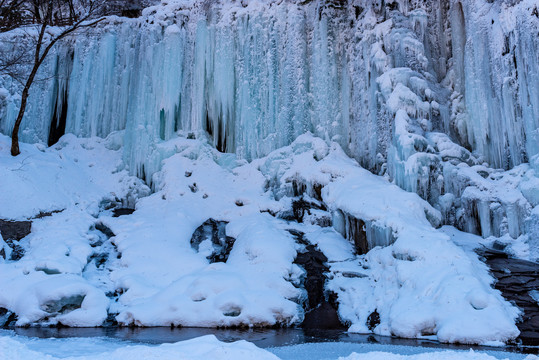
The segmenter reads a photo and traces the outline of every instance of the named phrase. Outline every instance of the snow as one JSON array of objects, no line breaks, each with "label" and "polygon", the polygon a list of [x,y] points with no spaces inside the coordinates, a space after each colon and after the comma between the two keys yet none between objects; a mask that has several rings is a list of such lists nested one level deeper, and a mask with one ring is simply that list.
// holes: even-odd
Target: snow
[{"label": "snow", "polygon": [[[2,195],[2,205],[0,209],[0,217],[4,219],[21,220],[35,216],[42,212],[59,211],[76,204],[77,208],[94,215],[99,212],[100,201],[124,201],[126,206],[136,198],[149,192],[147,187],[138,179],[129,175],[122,160],[115,134],[107,139],[94,138],[82,139],[68,134],[52,148],[47,148],[41,144],[32,145],[21,143],[21,157],[6,156],[11,146],[11,139],[4,135],[0,135],[0,150],[2,154],[0,165],[0,188],[7,189],[17,184],[13,191],[4,191]],[[108,149],[116,148],[117,152]]]},{"label": "snow", "polygon": [[[539,260],[539,196],[537,131],[539,110],[536,1],[524,0],[514,4],[476,0],[424,6],[419,2],[402,1],[321,5],[317,2],[257,1],[207,3],[181,0],[164,2],[144,10],[141,19],[108,18],[82,36],[70,38],[53,49],[33,86],[21,130],[21,156],[9,157],[9,138],[0,134],[0,219],[33,221],[32,233],[19,242],[26,255],[19,261],[10,260],[9,239],[1,239],[0,306],[18,313],[17,325],[97,326],[110,316],[124,325],[157,326],[250,326],[295,325],[303,321],[304,271],[293,262],[301,247],[288,230],[300,231],[328,257],[330,272],[326,287],[337,295],[339,315],[351,331],[416,338],[433,337],[444,342],[499,344],[519,335],[514,323],[520,312],[491,287],[493,279],[473,251],[475,247],[501,241],[512,256]],[[236,240],[227,262],[211,264],[207,257],[214,249],[208,240],[196,249],[190,245],[192,233],[208,219],[226,222],[226,234]],[[0,132],[10,134],[20,102],[21,86],[7,75],[0,76]],[[1,34],[0,52],[12,52],[29,44],[23,29]],[[48,149],[51,121],[60,121],[62,109],[66,110],[66,133],[58,142]],[[299,198],[320,206],[305,212],[302,223],[285,219]],[[111,208],[136,208],[132,215],[115,218]],[[374,329],[367,328],[367,318],[376,311],[381,321]],[[354,248],[354,241],[364,241],[362,253]]]},{"label": "snow", "polygon": [[[202,337],[173,344],[165,344],[158,346],[132,345],[128,346],[122,346],[112,351],[104,351],[100,353],[91,355],[82,355],[65,357],[63,354],[57,357],[49,355],[43,352],[29,349],[29,347],[21,342],[9,337],[4,336],[0,337],[0,345],[2,348],[2,353],[0,353],[0,359],[19,360],[32,359],[41,360],[70,359],[75,360],[96,359],[146,359],[150,358],[169,359],[188,359],[192,360],[201,359],[256,359],[267,360],[278,359],[276,356],[264,350],[258,348],[254,345],[245,341],[240,341],[233,343],[225,343],[218,340],[212,335]],[[72,351],[77,348],[78,344],[71,344],[67,350]],[[96,350],[90,350],[92,353]]]},{"label": "snow", "polygon": [[[144,326],[196,326],[200,327],[292,325],[302,322],[305,293],[300,287],[304,271],[293,263],[300,246],[286,229],[298,229],[329,258],[330,271],[327,288],[337,294],[340,318],[351,325],[349,331],[365,333],[367,317],[376,309],[382,321],[373,331],[377,334],[416,338],[434,335],[441,342],[499,344],[518,336],[514,323],[519,312],[491,288],[492,279],[471,248],[459,246],[445,233],[434,228],[440,224],[440,213],[417,195],[404,191],[384,178],[372,174],[350,159],[336,143],[328,143],[310,134],[303,134],[291,144],[250,163],[219,152],[203,137],[194,139],[180,135],[162,144],[157,150],[169,155],[153,178],[153,194],[123,169],[120,158],[123,148],[115,146],[117,137],[82,139],[69,135],[62,138],[58,146],[41,151],[36,146],[23,144],[23,155],[16,158],[9,157],[5,144],[1,159],[10,178],[0,202],[9,204],[21,179],[30,179],[36,194],[54,192],[42,210],[60,209],[64,211],[33,220],[32,233],[19,242],[26,252],[20,261],[4,261],[1,265],[0,290],[0,305],[18,314],[17,325],[59,323],[72,326],[98,326],[110,313],[120,324]],[[226,234],[236,239],[226,263],[209,263],[203,245],[196,251],[190,244],[191,236],[197,227],[210,218],[226,222]],[[297,190],[306,197],[326,204],[328,211],[319,212],[334,221],[334,228],[286,221],[275,215],[288,210]],[[369,253],[357,256],[351,242],[342,236],[352,236],[338,221],[339,216],[365,223]],[[133,215],[113,217],[106,204],[120,205],[128,196],[137,196]],[[2,210],[11,218],[34,215],[37,209],[31,201],[14,208],[18,216],[10,216],[10,208]],[[23,167],[30,155],[49,165]],[[53,177],[66,186],[62,190],[47,180]],[[90,175],[81,179],[89,164],[93,164]],[[89,192],[81,192],[81,185],[87,184]]]},{"label": "snow", "polygon": [[[336,6],[311,2],[255,1],[218,1],[209,6],[198,0],[166,1],[144,10],[140,19],[108,18],[98,26],[55,47],[37,75],[42,80],[34,83],[20,134],[22,141],[48,143],[51,119],[59,120],[60,109],[66,109],[66,132],[83,137],[98,136],[104,138],[113,133],[126,145],[123,158],[127,171],[151,183],[153,175],[161,169],[162,160],[173,154],[162,142],[174,138],[177,131],[209,134],[214,147],[249,160],[263,157],[309,131],[324,140],[336,142],[370,172],[388,176],[399,188],[416,193],[442,213],[442,223],[483,236],[520,238],[532,208],[539,203],[537,176],[530,169],[520,182],[495,181],[486,189],[460,165],[486,166],[487,170],[512,168],[538,158],[537,134],[539,106],[537,49],[539,45],[536,34],[539,25],[535,0],[514,2],[463,1],[427,6],[420,1],[350,2]],[[9,135],[17,115],[21,86],[7,75],[0,79],[0,132]],[[3,34],[1,52],[13,52],[17,46],[30,46],[22,28]],[[492,189],[509,186],[509,195]]]},{"label": "snow", "polygon": [[107,338],[81,338],[47,339],[29,338],[10,334],[4,331],[0,337],[0,341],[3,351],[0,355],[0,359],[19,360],[32,359],[40,360],[69,359],[76,360],[105,359],[140,359],[144,358],[175,359],[249,359],[253,358],[268,359],[310,359],[315,360],[360,359],[389,359],[420,360],[425,359],[448,360],[452,359],[489,360],[493,359],[528,360],[536,360],[537,356],[489,350],[440,350],[418,347],[377,344],[337,342],[333,343],[311,343],[262,349],[246,341],[238,341],[231,343],[219,341],[213,334],[175,343],[158,345],[150,345],[127,341],[120,341]]}]

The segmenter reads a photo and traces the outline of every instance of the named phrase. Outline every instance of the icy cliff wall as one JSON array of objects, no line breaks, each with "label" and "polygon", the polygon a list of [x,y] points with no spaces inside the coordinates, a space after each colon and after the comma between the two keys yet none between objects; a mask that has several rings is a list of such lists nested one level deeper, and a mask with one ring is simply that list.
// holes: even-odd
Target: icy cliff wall
[{"label": "icy cliff wall", "polygon": [[[171,1],[145,10],[141,19],[112,18],[84,36],[78,36],[58,47],[41,70],[42,81],[34,85],[21,133],[23,141],[54,143],[64,131],[81,136],[106,136],[112,131],[125,129],[124,156],[131,172],[149,180],[169,153],[157,144],[173,137],[178,130],[207,134],[216,148],[251,160],[290,143],[299,135],[309,131],[329,141],[336,141],[368,170],[389,176],[398,186],[421,195],[444,213],[444,222],[484,236],[509,234],[518,238],[532,207],[538,204],[534,183],[523,186],[510,175],[499,174],[494,168],[510,169],[529,160],[533,166],[538,155],[539,99],[539,9],[535,0],[509,1],[323,0],[315,1]],[[0,95],[0,131],[9,134],[18,108],[20,85],[3,76]],[[535,179],[533,169],[526,165],[513,171],[518,178]],[[17,39],[24,43],[23,31],[2,35]],[[500,185],[516,193],[508,197],[505,191],[495,191]],[[10,41],[2,43],[2,51],[9,51]]]},{"label": "icy cliff wall", "polygon": [[[523,162],[539,152],[537,133],[539,114],[538,9],[534,1],[493,2],[483,1],[327,1],[304,2],[173,2],[146,10],[142,18],[134,20],[113,19],[96,31],[75,39],[56,51],[43,71],[44,77],[56,75],[34,89],[26,120],[25,140],[47,142],[52,117],[66,117],[66,131],[82,136],[94,135],[105,136],[112,130],[145,126],[150,143],[171,137],[177,129],[209,131],[219,149],[250,158],[262,156],[309,130],[328,139],[336,139],[367,167],[374,168],[380,155],[385,159],[395,119],[387,114],[387,106],[400,107],[406,102],[406,110],[424,123],[423,128],[447,131],[464,146],[475,151],[494,167],[509,168]],[[400,92],[401,103],[388,104],[390,92],[381,86],[379,76],[393,68],[407,68],[412,71],[391,80],[417,92],[423,98],[413,99]],[[8,134],[15,116],[17,99],[4,94],[2,131]],[[453,104],[454,117],[449,117],[448,96],[443,90],[453,90],[462,109]],[[3,85],[14,94],[19,89],[4,78]],[[444,89],[425,90],[444,81]]]}]

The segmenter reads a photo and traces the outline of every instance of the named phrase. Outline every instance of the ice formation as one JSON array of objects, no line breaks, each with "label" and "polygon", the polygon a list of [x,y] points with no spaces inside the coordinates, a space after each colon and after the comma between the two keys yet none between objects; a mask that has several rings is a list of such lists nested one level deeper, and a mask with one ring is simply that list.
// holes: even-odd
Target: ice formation
[{"label": "ice formation", "polygon": [[[220,2],[172,1],[146,9],[140,19],[111,18],[84,36],[78,36],[58,46],[43,67],[40,76],[50,80],[35,83],[23,124],[22,141],[53,143],[65,132],[81,136],[106,136],[113,131],[126,129],[124,159],[131,173],[148,180],[160,169],[161,160],[171,155],[159,150],[158,143],[174,137],[177,131],[208,131],[216,148],[252,160],[290,143],[299,135],[309,131],[325,140],[338,142],[346,152],[371,171],[388,175],[403,189],[417,193],[444,213],[444,222],[486,237],[509,234],[513,239],[522,235],[523,226],[538,198],[534,179],[538,158],[539,80],[537,4],[532,0],[516,2],[458,1],[436,2],[427,6],[419,1],[354,1],[346,2],[331,1],[295,2]],[[530,171],[522,168],[523,184],[515,184],[523,194],[505,197],[501,193],[484,195],[483,184],[460,171],[463,163],[473,166],[487,164],[488,169],[508,169],[530,161]],[[16,117],[20,87],[8,77],[2,77],[0,99],[1,131],[8,135]],[[3,35],[24,44],[24,32],[15,31]],[[498,174],[486,179],[490,187],[501,187]],[[11,51],[12,42],[5,42],[2,51]],[[482,168],[473,168],[484,175]]]},{"label": "ice formation", "polygon": [[[447,342],[482,343],[506,341],[518,335],[514,322],[519,313],[490,288],[492,280],[478,258],[436,227],[446,224],[487,239],[483,243],[502,243],[513,256],[539,260],[539,177],[538,121],[539,117],[539,7],[536,1],[367,1],[181,1],[146,8],[139,19],[108,18],[98,26],[57,46],[39,72],[44,80],[34,83],[21,131],[24,152],[18,159],[2,158],[1,189],[18,188],[1,194],[0,217],[15,220],[34,218],[42,212],[60,211],[35,220],[35,230],[21,242],[27,253],[19,262],[9,261],[9,246],[0,240],[2,266],[12,276],[0,278],[0,286],[13,288],[9,295],[0,295],[0,306],[18,313],[18,325],[41,323],[93,326],[111,316],[122,324],[214,326],[296,324],[303,319],[302,269],[292,262],[299,249],[289,229],[300,231],[332,261],[327,287],[338,296],[340,317],[355,331],[414,337],[433,335]],[[236,239],[226,262],[208,263],[208,244],[193,250],[190,235],[209,219],[226,222],[226,235]],[[0,132],[9,135],[18,110],[20,85],[5,75],[0,77]],[[14,46],[28,46],[24,30],[3,33],[0,51],[15,51]],[[310,204],[294,226],[287,221],[300,200]],[[120,205],[137,209],[130,217],[112,218],[110,209]],[[365,324],[372,313],[379,313],[379,323],[371,329]],[[418,296],[427,303],[413,320]],[[7,149],[8,139],[1,137],[0,148]],[[43,280],[56,286],[38,287]]]}]

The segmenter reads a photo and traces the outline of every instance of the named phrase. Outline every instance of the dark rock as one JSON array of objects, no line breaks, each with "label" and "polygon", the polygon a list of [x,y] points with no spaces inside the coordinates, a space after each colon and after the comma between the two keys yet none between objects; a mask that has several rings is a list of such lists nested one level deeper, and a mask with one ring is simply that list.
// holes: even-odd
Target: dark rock
[{"label": "dark rock", "polygon": [[115,235],[111,229],[107,226],[101,222],[97,222],[94,226],[95,226],[95,229],[101,232],[108,238],[114,237]]},{"label": "dark rock", "polygon": [[63,313],[67,313],[73,310],[80,308],[85,296],[81,295],[73,295],[56,300],[52,300],[45,303],[40,306],[42,310],[52,314]]},{"label": "dark rock", "polygon": [[303,182],[298,182],[297,180],[293,180],[292,183],[292,192],[294,197],[298,197],[303,195],[306,191],[307,187],[306,186]]},{"label": "dark rock", "polygon": [[43,271],[45,274],[50,275],[56,275],[61,274],[61,271],[53,267],[38,266],[34,269],[37,271]]},{"label": "dark rock", "polygon": [[223,315],[229,317],[238,317],[241,313],[241,308],[236,306],[232,306],[232,307],[223,312]]},{"label": "dark rock", "polygon": [[45,217],[49,217],[56,213],[60,213],[64,211],[66,209],[62,209],[60,210],[54,210],[47,212],[41,212],[37,214],[37,215],[32,218],[34,219],[40,219]]},{"label": "dark rock", "polygon": [[492,275],[498,280],[495,284],[495,288],[501,291],[502,295],[507,301],[511,302],[520,308],[523,313],[517,323],[517,326],[521,332],[518,341],[527,346],[535,346],[539,345],[539,304],[530,296],[529,291],[535,290],[539,290],[539,263],[522,260],[509,258],[507,254],[502,251],[493,249],[483,249],[477,252],[482,256],[486,263],[490,268]]},{"label": "dark rock", "polygon": [[311,209],[314,209],[323,211],[327,211],[326,207],[323,203],[315,201],[309,201],[302,197],[292,201],[292,209],[283,211],[278,214],[278,217],[290,221],[294,221],[302,223],[304,218],[305,214],[311,215]]},{"label": "dark rock", "polygon": [[303,322],[301,326],[304,328],[313,329],[342,329],[343,325],[340,320],[336,309],[327,301],[323,300],[319,306],[305,313],[305,317]]},{"label": "dark rock", "polygon": [[492,248],[497,251],[502,251],[508,246],[506,245],[508,244],[504,243],[497,241],[496,241],[492,244]]},{"label": "dark rock", "polygon": [[355,250],[358,255],[362,254],[366,254],[369,250],[368,242],[365,229],[365,223],[363,220],[359,219],[349,216],[347,216],[346,221],[347,221],[348,239],[352,240],[354,245]]},{"label": "dark rock", "polygon": [[313,195],[316,200],[321,201],[322,201],[322,190],[323,186],[320,184],[315,183],[312,188],[313,192]]},{"label": "dark rock", "polygon": [[[371,249],[371,245],[369,245],[369,240],[367,236],[367,225],[369,225],[371,229],[377,228],[377,225],[372,223],[367,224],[364,220],[355,217],[344,211],[337,209],[334,214],[333,227],[354,245],[355,253],[358,255],[362,255],[367,253]],[[392,230],[388,228],[389,233],[388,244],[392,243],[396,240]]]},{"label": "dark rock", "polygon": [[126,208],[115,208],[113,211],[113,217],[118,217],[126,215],[131,215],[135,210],[136,209]]},{"label": "dark rock", "polygon": [[529,346],[539,346],[539,332],[537,331],[522,331],[519,337],[520,341],[521,339],[522,345]]},{"label": "dark rock", "polygon": [[369,330],[374,330],[380,323],[380,316],[376,309],[374,312],[373,312],[368,316],[366,324]]},{"label": "dark rock", "polygon": [[304,202],[303,198],[300,199],[292,202],[292,210],[294,217],[295,218],[297,222],[302,223],[305,212],[309,212],[310,208],[309,203],[305,201]]},{"label": "dark rock", "polygon": [[486,249],[481,252],[482,256],[488,259],[506,259],[508,258],[508,254],[501,249],[497,248],[492,248],[494,249]]},{"label": "dark rock", "polygon": [[302,267],[306,272],[302,284],[307,293],[307,300],[303,305],[305,312],[305,318],[301,325],[303,328],[320,329],[342,329],[343,325],[338,317],[336,299],[325,291],[325,285],[329,269],[326,264],[328,260],[326,256],[313,245],[306,241],[302,232],[293,229],[289,229],[290,234],[294,236],[297,242],[305,246],[305,251],[297,254],[294,263]]},{"label": "dark rock", "polygon": [[31,230],[31,226],[32,222],[30,221],[9,221],[0,219],[0,232],[4,240],[11,240],[18,241],[30,234]]},{"label": "dark rock", "polygon": [[14,327],[15,323],[17,320],[17,315],[14,313],[5,308],[0,307],[0,328],[10,328]]},{"label": "dark rock", "polygon": [[[21,259],[24,256],[25,252],[24,248],[11,239],[6,239],[5,242],[12,250],[11,253],[9,260],[13,261],[17,261]],[[4,259],[6,256],[5,251],[4,253]]]},{"label": "dark rock", "polygon": [[363,278],[367,277],[367,275],[360,273],[348,271],[346,271],[341,273],[342,276],[348,278]]},{"label": "dark rock", "polygon": [[193,249],[195,249],[198,253],[200,245],[203,241],[211,241],[213,248],[212,253],[207,258],[211,263],[220,262],[226,262],[235,241],[235,239],[226,235],[226,224],[229,222],[223,221],[218,221],[210,218],[197,228],[193,234],[190,242]]},{"label": "dark rock", "polygon": [[100,253],[96,254],[92,254],[89,259],[95,261],[95,264],[97,268],[99,268],[107,262],[109,255],[106,253]]},{"label": "dark rock", "polygon": [[116,316],[119,314],[117,313],[108,313],[107,317],[103,323],[102,326],[105,327],[114,327],[118,326],[118,321],[117,323]]}]

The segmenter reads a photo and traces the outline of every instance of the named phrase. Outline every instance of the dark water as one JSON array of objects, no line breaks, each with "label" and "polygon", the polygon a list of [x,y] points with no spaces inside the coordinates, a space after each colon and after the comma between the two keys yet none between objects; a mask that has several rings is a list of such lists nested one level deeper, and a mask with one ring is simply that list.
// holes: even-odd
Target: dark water
[{"label": "dark water", "polygon": [[364,335],[348,333],[342,330],[285,329],[249,329],[241,330],[194,328],[180,328],[156,327],[154,328],[20,328],[13,329],[15,333],[21,336],[43,338],[98,337],[104,337],[120,341],[126,341],[144,344],[153,344],[172,343],[191,339],[196,337],[213,334],[221,341],[229,342],[241,340],[249,341],[262,348],[276,347],[312,343],[342,342],[347,343],[409,346],[448,350],[467,350],[471,348],[478,351],[486,351],[491,350],[539,354],[539,347],[506,346],[502,348],[494,347],[447,344],[442,344],[433,340],[404,339],[374,335]]}]

